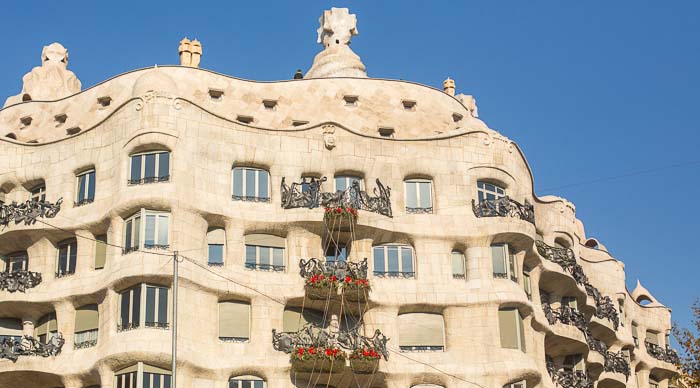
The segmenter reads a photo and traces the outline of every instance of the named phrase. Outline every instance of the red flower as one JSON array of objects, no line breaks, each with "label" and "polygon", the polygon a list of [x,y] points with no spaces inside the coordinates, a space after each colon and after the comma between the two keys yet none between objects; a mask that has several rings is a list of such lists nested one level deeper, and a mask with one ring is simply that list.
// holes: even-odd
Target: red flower
[{"label": "red flower", "polygon": [[351,276],[346,276],[345,278],[345,282],[348,283],[350,283],[352,280]]},{"label": "red flower", "polygon": [[333,350],[333,355],[336,356],[337,356],[339,350],[340,349],[336,348],[334,349]]},{"label": "red flower", "polygon": [[337,214],[341,214],[342,213],[342,209],[341,208],[337,208],[336,211]]},{"label": "red flower", "polygon": [[332,281],[334,282],[338,280],[336,276],[334,275],[332,275],[331,280]]},{"label": "red flower", "polygon": [[304,354],[305,350],[304,348],[298,348],[297,352],[301,357]]},{"label": "red flower", "polygon": [[369,356],[369,352],[365,349],[363,349],[362,353],[365,357]]},{"label": "red flower", "polygon": [[316,354],[316,349],[314,347],[310,347],[308,350],[309,354]]}]

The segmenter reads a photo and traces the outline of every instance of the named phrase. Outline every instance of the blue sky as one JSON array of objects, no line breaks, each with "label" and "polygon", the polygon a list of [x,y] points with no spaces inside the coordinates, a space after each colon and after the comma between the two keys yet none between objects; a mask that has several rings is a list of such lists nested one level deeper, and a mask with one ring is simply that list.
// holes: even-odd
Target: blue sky
[{"label": "blue sky", "polygon": [[[201,39],[204,49],[202,67],[243,78],[263,80],[290,79],[297,68],[307,70],[320,47],[315,43],[318,17],[324,8],[348,6],[357,16],[360,35],[353,39],[352,48],[362,57],[370,76],[410,80],[438,87],[447,76],[456,80],[458,92],[476,95],[481,119],[521,145],[533,170],[537,195],[556,194],[573,201],[589,235],[599,238],[615,256],[625,262],[629,288],[640,278],[659,300],[674,310],[674,320],[686,326],[691,316],[689,306],[700,294],[700,259],[692,244],[700,231],[700,154],[700,130],[696,116],[700,78],[700,27],[697,21],[700,3],[688,1],[489,2],[424,1],[400,1],[178,2],[13,1],[3,5],[0,28],[5,39],[6,56],[0,63],[0,100],[21,90],[21,77],[40,62],[41,47],[57,40],[70,50],[70,67],[87,87],[125,71],[155,64],[177,64],[177,42],[184,36]],[[596,183],[571,185],[650,169],[654,171]],[[679,167],[658,169],[672,164],[684,164]]]}]

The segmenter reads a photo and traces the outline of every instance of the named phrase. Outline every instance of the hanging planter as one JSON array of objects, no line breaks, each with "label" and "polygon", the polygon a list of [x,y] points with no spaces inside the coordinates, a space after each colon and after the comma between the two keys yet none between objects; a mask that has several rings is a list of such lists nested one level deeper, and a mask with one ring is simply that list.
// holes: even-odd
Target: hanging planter
[{"label": "hanging planter", "polygon": [[345,369],[346,354],[337,348],[332,348],[298,347],[291,357],[291,367],[294,372],[305,373],[340,373]]},{"label": "hanging planter", "polygon": [[350,276],[346,276],[343,282],[343,291],[344,299],[349,302],[356,302],[365,303],[367,300],[370,289],[371,290],[368,279],[355,279]]},{"label": "hanging planter", "polygon": [[306,297],[315,300],[328,300],[337,297],[338,281],[337,277],[334,275],[329,276],[321,274],[316,274],[307,279],[305,286]]},{"label": "hanging planter", "polygon": [[354,351],[349,357],[351,370],[356,374],[372,374],[377,372],[381,355],[374,348],[362,348]]},{"label": "hanging planter", "polygon": [[356,224],[358,213],[356,209],[349,207],[326,207],[324,214],[324,221],[329,228],[337,230],[347,229]]}]

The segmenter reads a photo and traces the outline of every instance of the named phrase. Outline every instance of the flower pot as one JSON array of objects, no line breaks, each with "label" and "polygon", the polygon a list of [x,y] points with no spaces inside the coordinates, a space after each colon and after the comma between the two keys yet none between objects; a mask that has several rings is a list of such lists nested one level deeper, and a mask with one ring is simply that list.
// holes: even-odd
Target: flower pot
[{"label": "flower pot", "polygon": [[369,289],[365,287],[359,287],[351,285],[344,285],[343,292],[344,298],[347,302],[356,303],[366,303],[368,296]]},{"label": "flower pot", "polygon": [[324,357],[322,358],[300,359],[292,359],[291,366],[293,371],[303,373],[338,373],[342,372],[345,366],[345,360],[340,358],[333,360]]},{"label": "flower pot", "polygon": [[316,286],[306,285],[305,288],[306,295],[309,299],[316,300],[325,300],[332,299],[337,297],[337,286],[334,285],[330,286],[329,285],[323,286]]},{"label": "flower pot", "polygon": [[350,366],[353,373],[358,374],[370,374],[375,373],[378,369],[379,363],[379,359],[367,359],[357,358],[355,359],[350,359]]}]

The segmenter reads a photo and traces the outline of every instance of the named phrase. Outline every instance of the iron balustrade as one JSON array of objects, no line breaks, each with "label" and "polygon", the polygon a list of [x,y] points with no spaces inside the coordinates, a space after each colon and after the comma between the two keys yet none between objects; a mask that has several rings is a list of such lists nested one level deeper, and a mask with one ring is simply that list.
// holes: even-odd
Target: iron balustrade
[{"label": "iron balustrade", "polygon": [[274,272],[284,272],[286,267],[283,265],[262,264],[256,263],[245,263],[245,268],[251,270],[265,271]]},{"label": "iron balustrade", "polygon": [[257,202],[266,203],[270,203],[272,198],[268,197],[250,196],[232,195],[232,200],[236,201]]},{"label": "iron balustrade", "polygon": [[535,224],[534,206],[526,200],[523,205],[507,196],[500,197],[502,198],[483,200],[477,203],[473,198],[472,203],[472,208],[474,213],[477,218],[490,217],[509,217],[516,218]]},{"label": "iron balustrade", "polygon": [[26,292],[26,290],[35,287],[42,282],[42,277],[41,273],[22,270],[16,270],[18,271],[4,272],[0,272],[0,291],[5,290],[11,293],[19,291],[20,292]]},{"label": "iron balustrade", "polygon": [[340,280],[344,279],[346,276],[350,276],[354,279],[366,279],[368,269],[367,258],[365,258],[359,262],[351,262],[339,260],[328,263],[325,259],[310,258],[309,260],[301,259],[299,264],[301,276],[307,279],[315,275],[323,275],[328,277],[335,276]]},{"label": "iron balustrade", "polygon": [[25,335],[20,338],[16,339],[9,337],[5,337],[0,344],[0,359],[8,359],[14,362],[21,356],[35,356],[46,357],[59,355],[65,342],[61,333],[52,336],[48,343],[43,343],[37,339],[31,336]]},{"label": "iron balustrade", "polygon": [[645,345],[647,353],[652,357],[658,360],[674,364],[679,364],[680,360],[677,352],[669,347],[665,348],[655,344],[645,341]]},{"label": "iron balustrade", "polygon": [[118,324],[117,327],[117,332],[121,332],[134,330],[140,328],[140,324],[136,322],[128,322],[130,323],[122,324]]},{"label": "iron balustrade", "polygon": [[249,338],[245,337],[219,337],[219,340],[223,342],[232,343],[244,343],[249,342]]},{"label": "iron balustrade", "polygon": [[404,278],[408,279],[411,278],[415,278],[415,272],[397,271],[373,271],[373,275],[376,277],[387,278]]},{"label": "iron balustrade", "polygon": [[150,328],[160,329],[164,330],[168,330],[170,327],[169,323],[167,322],[147,321],[145,323],[145,327]]},{"label": "iron balustrade", "polygon": [[153,177],[147,177],[139,179],[131,179],[127,180],[128,186],[147,184],[163,182],[169,182],[170,180],[170,175],[163,175],[165,176]]},{"label": "iron balustrade", "polygon": [[75,274],[75,270],[72,270],[68,271],[59,271],[55,272],[55,278],[61,278],[74,275]]},{"label": "iron balustrade", "polygon": [[444,346],[439,346],[435,345],[437,346],[401,346],[399,347],[401,351],[406,352],[437,352],[444,351]]},{"label": "iron balustrade", "polygon": [[406,207],[405,209],[406,213],[411,214],[432,214],[433,212],[433,207]]},{"label": "iron balustrade", "polygon": [[561,369],[557,370],[552,361],[547,361],[547,371],[555,385],[564,388],[594,388],[594,382],[589,378],[587,374],[582,371],[569,371]]},{"label": "iron balustrade", "polygon": [[94,199],[92,198],[85,198],[78,201],[74,201],[74,207],[79,207],[85,205],[90,204],[94,202]]},{"label": "iron balustrade", "polygon": [[311,323],[307,323],[298,332],[277,332],[275,328],[272,331],[272,343],[275,350],[290,354],[300,347],[306,348],[310,347],[323,348],[337,348],[345,351],[351,353],[359,349],[373,349],[383,356],[388,361],[389,353],[386,345],[389,339],[377,328],[371,338],[360,334],[360,328],[363,326],[359,324],[347,330],[336,330],[331,327],[318,327]]},{"label": "iron balustrade", "polygon": [[0,226],[6,227],[13,221],[15,225],[23,222],[26,225],[32,225],[37,222],[37,218],[53,218],[61,210],[62,198],[60,198],[54,203],[49,202],[44,200],[40,200],[35,198],[21,203],[13,202],[9,204],[0,204]]}]

